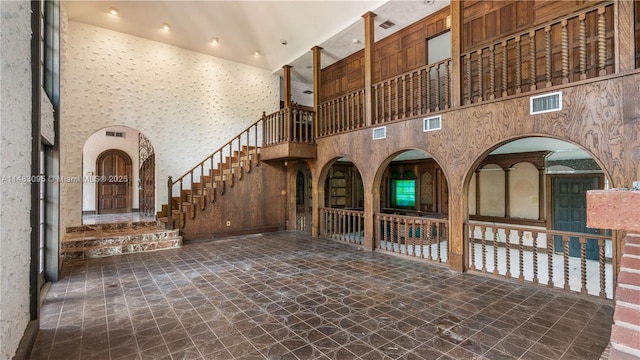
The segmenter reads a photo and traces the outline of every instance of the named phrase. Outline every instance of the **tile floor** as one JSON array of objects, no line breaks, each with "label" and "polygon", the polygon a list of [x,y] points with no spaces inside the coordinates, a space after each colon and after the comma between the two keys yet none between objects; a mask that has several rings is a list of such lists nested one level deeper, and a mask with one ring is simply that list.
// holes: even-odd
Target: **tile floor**
[{"label": "tile floor", "polygon": [[454,273],[444,267],[376,252],[363,251],[359,247],[294,232],[280,232],[189,244],[179,249],[65,263],[60,281],[51,285],[41,312],[41,327],[31,359],[329,359],[599,359],[608,342],[613,312],[612,303],[524,284],[519,284],[481,275]]}]

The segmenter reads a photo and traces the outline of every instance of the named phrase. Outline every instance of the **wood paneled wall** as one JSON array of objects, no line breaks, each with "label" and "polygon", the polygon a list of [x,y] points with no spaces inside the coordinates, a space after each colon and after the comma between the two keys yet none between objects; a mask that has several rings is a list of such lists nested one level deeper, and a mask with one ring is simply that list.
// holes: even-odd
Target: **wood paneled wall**
[{"label": "wood paneled wall", "polygon": [[[590,7],[607,2],[600,0],[553,1],[549,0],[519,1],[468,0],[463,2],[462,53],[503,38]],[[451,9],[445,8],[377,42],[374,49],[374,82],[378,82],[426,65],[426,40],[447,30],[446,21]],[[359,51],[323,69],[321,79],[320,103],[344,95],[364,87],[364,51]],[[590,47],[594,44],[593,34],[588,34]],[[636,30],[636,37],[640,43],[640,30]],[[554,49],[554,60],[556,60],[558,49]],[[608,14],[607,22],[612,22],[611,14]],[[559,36],[560,32],[555,31],[552,36]],[[608,42],[607,47],[612,47],[614,42]],[[575,33],[578,29],[571,29],[571,34]],[[543,49],[542,44],[538,44],[538,49]],[[525,38],[523,47],[528,45]],[[576,51],[573,43],[571,51]],[[587,29],[597,29],[591,26]]]},{"label": "wood paneled wall", "polygon": [[563,1],[544,0],[528,1],[512,1],[468,0],[463,2],[463,51],[464,52],[507,36],[532,28],[550,21],[605,2],[600,0],[585,0]]},{"label": "wood paneled wall", "polygon": [[[451,251],[449,260],[451,268],[461,271],[464,267],[465,255],[463,225],[468,218],[468,180],[488,153],[497,146],[521,137],[542,136],[565,140],[578,145],[590,153],[602,168],[612,187],[625,187],[638,178],[640,167],[637,157],[640,152],[640,131],[637,125],[639,112],[637,102],[632,100],[640,97],[639,89],[640,73],[624,77],[617,77],[583,83],[563,89],[563,102],[566,106],[562,111],[533,115],[529,114],[529,96],[515,97],[482,105],[448,110],[442,113],[443,123],[442,130],[426,133],[422,132],[422,119],[387,123],[387,137],[382,140],[372,140],[370,128],[317,139],[318,156],[313,173],[323,174],[324,170],[335,158],[349,157],[361,172],[365,192],[365,248],[373,250],[374,214],[380,210],[380,183],[385,167],[397,153],[409,149],[419,149],[431,154],[441,167],[448,184]],[[320,186],[324,185],[325,177],[313,178]]]},{"label": "wood paneled wall", "polygon": [[446,19],[450,12],[449,8],[445,8],[401,30],[394,34],[383,39],[376,43],[374,50],[374,82],[378,82],[388,78],[393,77],[422,66],[426,64],[426,40],[448,30],[446,26]]},{"label": "wood paneled wall", "polygon": [[[207,202],[205,210],[197,209],[198,215],[192,220],[187,213],[185,225],[181,230],[181,234],[186,240],[209,239],[225,236],[280,230],[285,228],[287,213],[287,169],[283,162],[277,163],[261,162],[259,166],[253,166],[250,173],[244,173],[241,180],[237,175],[232,188],[228,183],[224,194],[220,194],[219,188],[216,194],[217,200],[213,203]],[[230,225],[226,226],[229,220]]]},{"label": "wood paneled wall", "polygon": [[[446,19],[449,14],[449,8],[445,8],[377,42],[374,49],[374,82],[398,75],[426,64],[426,40],[447,30]],[[320,102],[347,94],[363,87],[364,83],[364,51],[359,51],[327,67],[322,69]]]}]

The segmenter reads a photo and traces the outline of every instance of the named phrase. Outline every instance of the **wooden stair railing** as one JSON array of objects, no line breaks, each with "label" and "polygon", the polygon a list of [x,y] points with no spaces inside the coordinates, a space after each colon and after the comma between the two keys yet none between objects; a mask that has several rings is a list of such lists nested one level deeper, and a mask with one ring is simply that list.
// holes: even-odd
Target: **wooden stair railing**
[{"label": "wooden stair railing", "polygon": [[253,166],[260,166],[260,148],[287,142],[295,142],[314,143],[313,122],[315,113],[295,105],[288,108],[280,110],[270,115],[263,114],[261,118],[175,180],[170,175],[168,179],[167,204],[162,204],[162,210],[157,213],[158,222],[165,223],[165,228],[183,228],[187,217],[194,219],[198,211],[206,210],[206,204],[215,202],[220,195],[224,195],[227,187],[233,187],[237,180],[241,180],[245,173],[251,173]]},{"label": "wooden stair railing", "polygon": [[[262,128],[265,115],[261,118],[175,180],[170,175],[168,181],[167,204],[162,204],[162,210],[157,213],[158,221],[165,223],[165,228],[182,228],[185,223],[186,217],[195,218],[196,212],[205,210],[207,202],[215,202],[218,196],[225,194],[227,186],[232,188],[237,180],[242,179],[245,173],[250,173],[254,166],[260,165],[259,150],[263,141],[263,133]],[[176,189],[177,196],[173,196]]]}]

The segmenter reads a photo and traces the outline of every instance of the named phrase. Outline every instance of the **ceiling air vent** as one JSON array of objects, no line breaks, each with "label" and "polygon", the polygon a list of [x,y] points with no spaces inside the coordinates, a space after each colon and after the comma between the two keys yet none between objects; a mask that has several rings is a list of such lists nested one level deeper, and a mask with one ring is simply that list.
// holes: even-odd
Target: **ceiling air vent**
[{"label": "ceiling air vent", "polygon": [[440,115],[432,117],[426,118],[423,119],[423,130],[424,132],[437,130],[441,129],[441,121],[442,119]]},{"label": "ceiling air vent", "polygon": [[378,127],[373,129],[373,140],[385,139],[386,137],[386,126],[382,126],[384,127]]},{"label": "ceiling air vent", "polygon": [[125,133],[124,132],[106,131],[106,136],[109,137],[118,137],[123,138],[125,137]]},{"label": "ceiling air vent", "polygon": [[388,29],[394,26],[396,24],[389,20],[387,20],[385,21],[379,25],[382,29]]},{"label": "ceiling air vent", "polygon": [[556,92],[552,93],[530,97],[530,114],[538,114],[556,111],[562,110],[562,92]]}]

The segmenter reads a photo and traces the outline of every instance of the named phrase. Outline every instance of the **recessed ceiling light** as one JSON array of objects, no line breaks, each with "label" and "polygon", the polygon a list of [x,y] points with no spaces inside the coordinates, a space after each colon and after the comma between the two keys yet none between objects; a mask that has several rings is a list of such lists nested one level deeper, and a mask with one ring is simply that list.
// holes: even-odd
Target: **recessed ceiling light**
[{"label": "recessed ceiling light", "polygon": [[310,90],[306,90],[304,91],[303,92],[303,93],[309,95],[313,93],[314,92]]},{"label": "recessed ceiling light", "polygon": [[119,13],[118,9],[114,7],[110,7],[109,9],[109,13],[112,15],[117,16]]},{"label": "recessed ceiling light", "polygon": [[286,45],[289,43],[287,41],[283,39],[283,40],[280,41],[282,45]]},{"label": "recessed ceiling light", "polygon": [[351,41],[355,44],[361,43],[360,42],[360,40],[358,39],[354,39]]},{"label": "recessed ceiling light", "polygon": [[259,50],[257,50],[254,52],[254,56],[260,56],[261,54]]},{"label": "recessed ceiling light", "polygon": [[311,69],[314,67],[311,65],[307,65],[306,67],[307,69]]},{"label": "recessed ceiling light", "polygon": [[215,38],[212,38],[211,43],[214,45],[218,45],[219,43],[219,39],[217,37],[213,37]]},{"label": "recessed ceiling light", "polygon": [[166,31],[169,31],[170,29],[170,25],[167,23],[163,23],[162,25],[162,29]]}]

